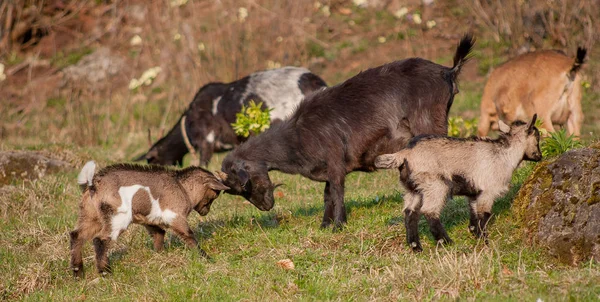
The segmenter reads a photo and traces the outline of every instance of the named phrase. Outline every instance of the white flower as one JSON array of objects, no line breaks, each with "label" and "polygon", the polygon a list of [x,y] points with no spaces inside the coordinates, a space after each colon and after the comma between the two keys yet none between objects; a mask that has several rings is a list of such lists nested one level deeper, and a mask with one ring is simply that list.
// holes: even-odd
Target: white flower
[{"label": "white flower", "polygon": [[174,42],[175,41],[179,41],[181,38],[181,34],[179,33],[175,33],[173,37]]},{"label": "white flower", "polygon": [[430,20],[426,22],[427,29],[428,28],[430,29],[436,26],[436,21],[434,20]]},{"label": "white flower", "polygon": [[283,41],[283,37],[279,36],[276,38],[276,42],[281,43]]},{"label": "white flower", "polygon": [[0,82],[5,80],[7,76],[6,75],[4,72],[5,68],[5,67],[1,62],[0,65]]},{"label": "white flower", "polygon": [[268,60],[267,63],[267,69],[272,69],[279,68],[281,67],[281,63],[270,60]]},{"label": "white flower", "polygon": [[413,14],[412,19],[413,17],[413,22],[416,24],[421,24],[422,22],[421,16],[418,14]]},{"label": "white flower", "polygon": [[189,1],[187,0],[173,0],[170,2],[170,6],[173,7],[179,7],[184,5]]},{"label": "white flower", "polygon": [[357,6],[361,7],[362,6],[366,6],[367,4],[367,0],[353,0],[353,3]]},{"label": "white flower", "polygon": [[387,37],[381,36],[378,37],[378,42],[381,43],[385,43],[387,39],[385,38]]},{"label": "white flower", "polygon": [[202,52],[203,51],[205,50],[205,46],[204,43],[200,42],[198,45],[198,50]]},{"label": "white flower", "polygon": [[135,37],[134,35],[130,41],[130,45],[133,46],[138,46],[142,44],[142,38],[138,35],[136,33]]},{"label": "white flower", "polygon": [[141,86],[141,85],[145,85],[147,86],[151,84],[153,80],[161,71],[161,67],[157,66],[149,69],[144,72],[138,80],[134,78],[130,81],[129,86],[129,90],[133,90]]},{"label": "white flower", "polygon": [[400,19],[404,17],[408,12],[408,8],[404,7],[403,7],[399,9],[393,14],[397,19]]},{"label": "white flower", "polygon": [[325,17],[329,17],[331,15],[330,8],[328,5],[326,5],[321,8],[321,10],[322,12]]},{"label": "white flower", "polygon": [[238,19],[240,23],[245,22],[245,21],[248,16],[248,11],[245,7],[241,7],[239,8],[238,9]]}]

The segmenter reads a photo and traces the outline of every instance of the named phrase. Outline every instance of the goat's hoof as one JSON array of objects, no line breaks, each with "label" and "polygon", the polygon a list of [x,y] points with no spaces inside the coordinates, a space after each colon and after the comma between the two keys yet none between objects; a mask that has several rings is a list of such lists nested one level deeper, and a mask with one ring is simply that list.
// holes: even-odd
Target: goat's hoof
[{"label": "goat's hoof", "polygon": [[72,267],[73,277],[79,279],[84,277],[84,273],[83,268],[77,267],[73,268]]},{"label": "goat's hoof", "polygon": [[336,222],[333,227],[332,231],[335,233],[343,231],[343,230],[345,226],[345,224],[340,222]]},{"label": "goat's hoof", "polygon": [[423,250],[423,249],[420,243],[414,242],[413,241],[410,245],[411,248],[413,252],[422,252]]},{"label": "goat's hoof", "polygon": [[320,226],[321,229],[325,229],[329,227],[331,225],[331,221],[323,221]]}]

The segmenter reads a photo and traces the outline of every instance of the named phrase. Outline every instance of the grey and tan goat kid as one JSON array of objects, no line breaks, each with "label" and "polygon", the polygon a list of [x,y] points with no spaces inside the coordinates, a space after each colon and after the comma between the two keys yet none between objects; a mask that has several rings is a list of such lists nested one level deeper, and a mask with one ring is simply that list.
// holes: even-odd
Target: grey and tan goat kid
[{"label": "grey and tan goat kid", "polygon": [[220,192],[229,188],[221,183],[220,179],[210,172],[199,167],[190,167],[180,170],[174,170],[159,166],[146,166],[127,164],[118,164],[106,167],[95,173],[96,163],[90,160],[83,168],[78,177],[78,184],[84,189],[76,229],[70,233],[71,267],[76,277],[83,276],[82,248],[85,242],[92,239],[96,256],[96,265],[99,273],[104,274],[110,271],[107,249],[110,242],[116,240],[123,231],[132,223],[143,224],[154,240],[154,249],[159,252],[163,249],[165,230],[170,229],[176,234],[191,248],[198,248],[202,256],[209,257],[201,248],[187,222],[187,217],[193,209],[201,215],[207,214],[213,201],[219,196]]},{"label": "grey and tan goat kid", "polygon": [[470,219],[469,230],[477,237],[487,239],[486,227],[491,215],[491,210],[495,199],[502,196],[508,189],[513,172],[522,160],[539,161],[542,157],[539,147],[540,133],[535,126],[536,114],[528,125],[518,120],[509,126],[499,120],[501,135],[498,139],[476,138],[455,138],[431,135],[418,136],[411,140],[407,148],[393,154],[380,155],[375,162],[376,167],[385,169],[399,168],[401,185],[405,188],[404,203],[405,224],[407,235],[407,241],[414,251],[422,251],[418,233],[418,223],[421,212],[425,216],[433,236],[438,243],[452,243],[440,221],[440,214],[447,200],[454,195],[463,195],[468,198],[470,206]]}]

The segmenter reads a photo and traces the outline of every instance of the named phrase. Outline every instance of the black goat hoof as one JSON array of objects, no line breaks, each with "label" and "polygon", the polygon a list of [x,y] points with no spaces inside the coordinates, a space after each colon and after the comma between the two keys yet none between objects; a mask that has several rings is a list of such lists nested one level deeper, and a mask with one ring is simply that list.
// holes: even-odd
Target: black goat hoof
[{"label": "black goat hoof", "polygon": [[410,246],[413,252],[418,253],[423,251],[423,249],[420,243],[414,242],[412,242],[411,244],[410,242]]}]

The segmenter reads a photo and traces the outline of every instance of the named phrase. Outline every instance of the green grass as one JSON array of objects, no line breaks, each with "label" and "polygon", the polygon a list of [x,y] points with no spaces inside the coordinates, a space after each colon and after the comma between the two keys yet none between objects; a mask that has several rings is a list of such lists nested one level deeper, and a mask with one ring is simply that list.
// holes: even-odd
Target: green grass
[{"label": "green grass", "polygon": [[[419,225],[425,252],[413,254],[405,245],[401,194],[398,190],[397,171],[349,174],[346,183],[346,204],[349,214],[349,224],[339,233],[318,229],[323,212],[322,192],[324,185],[300,177],[273,172],[272,180],[286,184],[276,190],[276,207],[269,212],[261,212],[237,196],[223,195],[217,200],[208,216],[200,218],[195,212],[189,219],[203,247],[214,258],[212,262],[202,259],[196,251],[188,249],[175,235],[168,235],[166,250],[160,254],[152,251],[150,238],[142,227],[133,224],[112,246],[110,256],[114,272],[104,279],[95,272],[92,247],[89,243],[84,251],[86,275],[83,280],[73,280],[68,269],[68,233],[74,226],[80,194],[74,180],[77,172],[54,175],[32,183],[20,184],[0,197],[0,275],[0,299],[68,300],[81,299],[106,300],[395,300],[445,298],[509,300],[552,300],[558,297],[579,299],[597,299],[600,288],[600,271],[597,264],[568,267],[559,264],[535,248],[529,248],[517,238],[509,205],[520,184],[531,173],[531,165],[526,165],[515,174],[512,190],[495,204],[489,247],[476,240],[467,231],[468,211],[465,199],[457,198],[449,202],[442,218],[455,245],[436,248],[423,219]],[[294,262],[296,269],[288,271],[277,266],[276,261],[287,258]],[[218,154],[209,165],[214,171],[225,154]],[[111,161],[100,155],[99,162]]]}]

